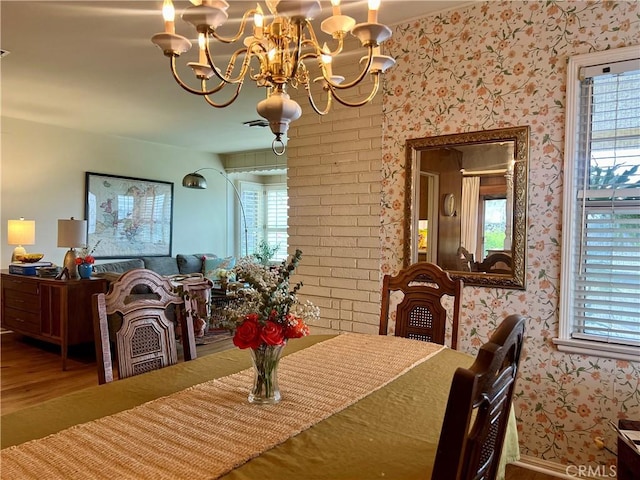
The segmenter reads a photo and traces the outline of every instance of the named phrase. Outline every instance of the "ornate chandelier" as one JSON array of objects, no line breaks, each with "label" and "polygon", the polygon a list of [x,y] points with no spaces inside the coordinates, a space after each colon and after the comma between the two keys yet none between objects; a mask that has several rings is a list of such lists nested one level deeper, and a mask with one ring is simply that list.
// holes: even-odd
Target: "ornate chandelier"
[{"label": "ornate chandelier", "polygon": [[[194,5],[187,7],[181,18],[194,26],[198,34],[199,61],[187,63],[200,83],[200,88],[193,88],[182,80],[176,71],[176,58],[190,49],[192,44],[189,39],[175,33],[175,11],[171,0],[164,0],[163,9],[165,32],[156,34],[150,39],[169,57],[171,71],[178,84],[188,92],[202,96],[212,107],[225,108],[236,100],[247,77],[261,87],[266,87],[266,98],[257,104],[257,113],[267,120],[275,137],[271,147],[276,155],[282,155],[286,149],[282,137],[287,132],[290,122],[300,118],[302,111],[300,105],[289,97],[286,91],[288,85],[294,88],[302,86],[306,89],[310,103],[316,113],[323,115],[329,112],[333,99],[348,107],[360,107],[371,101],[379,89],[380,75],[395,64],[395,59],[381,54],[379,45],[391,36],[391,28],[376,22],[380,0],[369,0],[368,21],[357,25],[353,18],[341,14],[340,0],[332,0],[332,15],[321,22],[321,30],[332,37],[333,50],[325,43],[321,46],[311,22],[321,11],[320,1],[316,0],[264,0],[271,15],[265,15],[260,5],[244,12],[238,31],[233,37],[224,37],[217,31],[228,19],[227,11],[229,4],[224,0],[191,0]],[[353,80],[345,82],[345,77],[333,74],[331,60],[343,52],[345,39],[349,33],[358,38],[367,53],[361,59],[361,71]],[[369,73],[372,77],[372,91],[363,99],[351,102],[340,97],[339,92],[354,87],[366,78]],[[215,65],[213,52],[215,43],[242,44],[230,57],[224,70]],[[313,98],[310,85],[312,81],[321,83],[327,98],[324,108],[320,108]],[[233,91],[232,96],[218,103],[211,98],[226,86]],[[247,20],[253,15],[253,27],[250,33],[245,35]],[[317,68],[318,76],[312,80],[311,68]],[[216,85],[209,86],[209,79]]]}]

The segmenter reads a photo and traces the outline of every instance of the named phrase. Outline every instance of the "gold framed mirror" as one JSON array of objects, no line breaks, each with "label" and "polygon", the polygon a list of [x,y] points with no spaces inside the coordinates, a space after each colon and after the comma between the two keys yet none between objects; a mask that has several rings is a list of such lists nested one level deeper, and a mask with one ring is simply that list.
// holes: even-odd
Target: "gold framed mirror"
[{"label": "gold framed mirror", "polygon": [[406,140],[406,186],[404,221],[404,267],[420,261],[436,263],[455,278],[462,278],[466,285],[525,289],[527,193],[530,127],[524,126],[412,139]]}]

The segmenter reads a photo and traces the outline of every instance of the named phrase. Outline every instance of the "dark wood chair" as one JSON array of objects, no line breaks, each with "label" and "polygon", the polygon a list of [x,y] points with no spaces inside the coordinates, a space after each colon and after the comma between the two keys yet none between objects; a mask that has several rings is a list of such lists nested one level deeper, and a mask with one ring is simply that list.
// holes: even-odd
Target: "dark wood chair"
[{"label": "dark wood chair", "polygon": [[479,272],[492,273],[504,273],[508,274],[513,272],[513,262],[511,256],[504,253],[498,252],[487,256],[482,262],[476,262],[475,266],[475,270]]},{"label": "dark wood chair", "polygon": [[112,360],[111,343],[109,332],[109,316],[121,319],[121,325],[116,327],[115,337],[116,355],[118,366],[118,378],[124,378],[175,364],[178,358],[174,322],[167,317],[167,309],[173,304],[181,328],[184,359],[189,360],[196,358],[196,352],[193,323],[181,307],[184,303],[182,296],[176,293],[170,280],[148,269],[135,269],[127,272],[111,284],[107,293],[94,294],[92,298],[93,306],[95,344],[99,384],[114,381]]},{"label": "dark wood chair", "polygon": [[494,480],[496,476],[506,432],[513,394],[525,332],[525,318],[519,315],[509,315],[498,327],[488,342],[481,347],[474,363],[469,369],[458,368],[455,373],[450,390],[448,402],[442,427],[431,480]]},{"label": "dark wood chair", "polygon": [[455,349],[457,345],[458,327],[463,284],[462,279],[455,280],[437,265],[426,262],[418,262],[401,271],[395,276],[385,275],[383,279],[380,326],[379,333],[385,336],[388,332],[388,327],[390,300],[393,292],[402,292],[403,297],[396,307],[396,317],[395,336],[411,338],[445,345],[447,312],[442,303],[443,296],[453,296],[452,331],[451,348]]}]

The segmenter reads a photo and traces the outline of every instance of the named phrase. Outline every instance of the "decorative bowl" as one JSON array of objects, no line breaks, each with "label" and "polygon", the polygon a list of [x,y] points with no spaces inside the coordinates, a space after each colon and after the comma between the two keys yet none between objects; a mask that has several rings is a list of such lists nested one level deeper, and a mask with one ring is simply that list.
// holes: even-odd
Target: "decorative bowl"
[{"label": "decorative bowl", "polygon": [[28,254],[23,255],[21,259],[22,262],[27,263],[34,263],[39,261],[44,257],[44,253],[26,253]]}]

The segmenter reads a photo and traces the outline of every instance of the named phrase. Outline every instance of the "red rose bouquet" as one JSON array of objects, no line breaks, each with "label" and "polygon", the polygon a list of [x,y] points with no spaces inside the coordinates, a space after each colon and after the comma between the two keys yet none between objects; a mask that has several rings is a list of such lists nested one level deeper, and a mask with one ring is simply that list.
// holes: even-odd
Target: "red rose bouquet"
[{"label": "red rose bouquet", "polygon": [[90,255],[86,255],[88,256],[81,257],[77,257],[75,261],[76,265],[88,264],[89,265],[93,264],[95,262],[95,258]]},{"label": "red rose bouquet", "polygon": [[90,251],[87,246],[81,249],[80,254],[77,256],[75,261],[76,265],[81,265],[86,264],[91,265],[95,263],[95,258],[93,254],[100,243],[100,239]]}]

